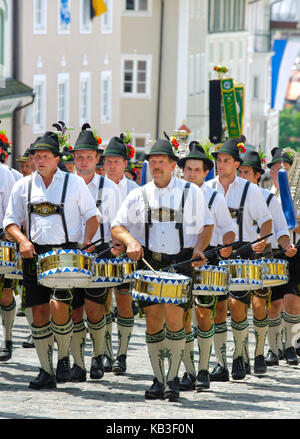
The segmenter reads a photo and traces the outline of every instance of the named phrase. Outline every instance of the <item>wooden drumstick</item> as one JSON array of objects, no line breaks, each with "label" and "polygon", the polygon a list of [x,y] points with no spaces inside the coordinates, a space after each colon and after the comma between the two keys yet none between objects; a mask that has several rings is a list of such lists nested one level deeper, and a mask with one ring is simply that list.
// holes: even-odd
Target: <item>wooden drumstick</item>
[{"label": "wooden drumstick", "polygon": [[150,270],[157,276],[159,276],[158,274],[150,264],[143,258],[141,258],[142,260],[145,264],[146,265],[147,265]]}]

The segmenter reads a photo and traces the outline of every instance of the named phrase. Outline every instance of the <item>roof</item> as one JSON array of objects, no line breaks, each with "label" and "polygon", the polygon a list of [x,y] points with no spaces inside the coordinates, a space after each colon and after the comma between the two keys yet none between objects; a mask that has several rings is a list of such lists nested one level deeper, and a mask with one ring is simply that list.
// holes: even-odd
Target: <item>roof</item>
[{"label": "roof", "polygon": [[6,82],[6,87],[4,88],[0,88],[0,100],[6,99],[10,99],[28,96],[33,96],[34,93],[32,88],[19,81],[15,79],[7,79]]}]

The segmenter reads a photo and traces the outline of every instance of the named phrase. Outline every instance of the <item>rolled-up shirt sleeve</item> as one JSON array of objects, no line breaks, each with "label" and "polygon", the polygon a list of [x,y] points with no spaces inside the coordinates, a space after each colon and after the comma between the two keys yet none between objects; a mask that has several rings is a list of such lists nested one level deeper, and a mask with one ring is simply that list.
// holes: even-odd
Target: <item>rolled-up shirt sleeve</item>
[{"label": "rolled-up shirt sleeve", "polygon": [[5,229],[12,224],[16,224],[20,228],[26,216],[26,212],[23,200],[22,192],[23,190],[22,180],[18,180],[14,185],[11,192],[8,203],[3,223],[3,228]]}]

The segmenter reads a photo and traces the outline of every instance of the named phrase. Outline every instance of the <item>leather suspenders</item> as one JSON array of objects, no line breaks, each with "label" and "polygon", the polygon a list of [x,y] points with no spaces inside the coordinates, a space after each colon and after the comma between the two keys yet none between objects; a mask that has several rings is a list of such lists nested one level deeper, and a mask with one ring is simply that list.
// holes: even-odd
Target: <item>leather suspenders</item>
[{"label": "leather suspenders", "polygon": [[209,201],[208,206],[208,207],[210,211],[213,204],[214,200],[217,195],[217,191],[215,190],[212,195]]},{"label": "leather suspenders", "polygon": [[[148,199],[145,186],[141,188],[142,194],[145,206],[145,245],[146,249],[149,249],[149,228],[153,225],[152,221],[151,210]],[[180,216],[180,221],[176,221],[175,227],[179,233],[180,247],[180,251],[182,251],[184,247],[183,224],[183,220],[184,206],[185,204],[187,191],[191,184],[189,181],[185,185],[183,192],[181,201]]]},{"label": "leather suspenders", "polygon": [[[61,216],[65,237],[65,242],[69,244],[69,238],[66,221],[65,216],[65,211],[64,206],[68,183],[70,174],[69,173],[65,173],[64,184],[63,186],[61,200],[57,214]],[[32,176],[31,174],[28,184],[28,222],[29,236],[29,240],[31,240],[31,216],[33,212],[33,204],[31,203],[32,181]],[[43,203],[38,203],[41,204]]]},{"label": "leather suspenders", "polygon": [[247,194],[249,186],[250,186],[250,181],[247,181],[245,185],[241,199],[239,208],[238,210],[237,223],[239,227],[239,241],[243,241],[243,221],[244,207]]}]

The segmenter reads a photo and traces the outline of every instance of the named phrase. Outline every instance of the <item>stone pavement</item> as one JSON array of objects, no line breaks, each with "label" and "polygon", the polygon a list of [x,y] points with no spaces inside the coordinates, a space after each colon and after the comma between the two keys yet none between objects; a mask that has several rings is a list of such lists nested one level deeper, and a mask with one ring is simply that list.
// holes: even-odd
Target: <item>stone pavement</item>
[{"label": "stone pavement", "polygon": [[[14,345],[13,357],[10,361],[0,364],[0,419],[33,419],[38,420],[53,419],[60,420],[64,419],[133,420],[173,420],[226,419],[300,419],[300,366],[287,366],[283,360],[278,367],[269,367],[265,377],[259,378],[251,375],[242,381],[222,383],[211,383],[211,389],[202,393],[190,392],[182,392],[178,402],[160,401],[146,401],[144,397],[145,390],[152,382],[152,375],[145,342],[145,321],[136,316],[136,321],[129,349],[128,362],[128,372],[123,376],[116,376],[111,373],[106,374],[101,381],[90,380],[89,375],[86,383],[73,384],[73,383],[58,384],[57,389],[49,391],[36,391],[29,389],[28,382],[37,375],[39,363],[34,349],[23,349],[22,343],[29,333],[26,317],[16,317],[13,333]],[[252,320],[250,316],[250,334],[249,347],[253,359],[254,339]],[[228,356],[230,371],[233,346],[231,330],[229,331]],[[86,353],[86,363],[88,370],[90,365],[91,343],[88,337]],[[116,350],[116,323],[113,323],[113,345]],[[215,364],[214,352],[212,353],[211,370]]]}]

